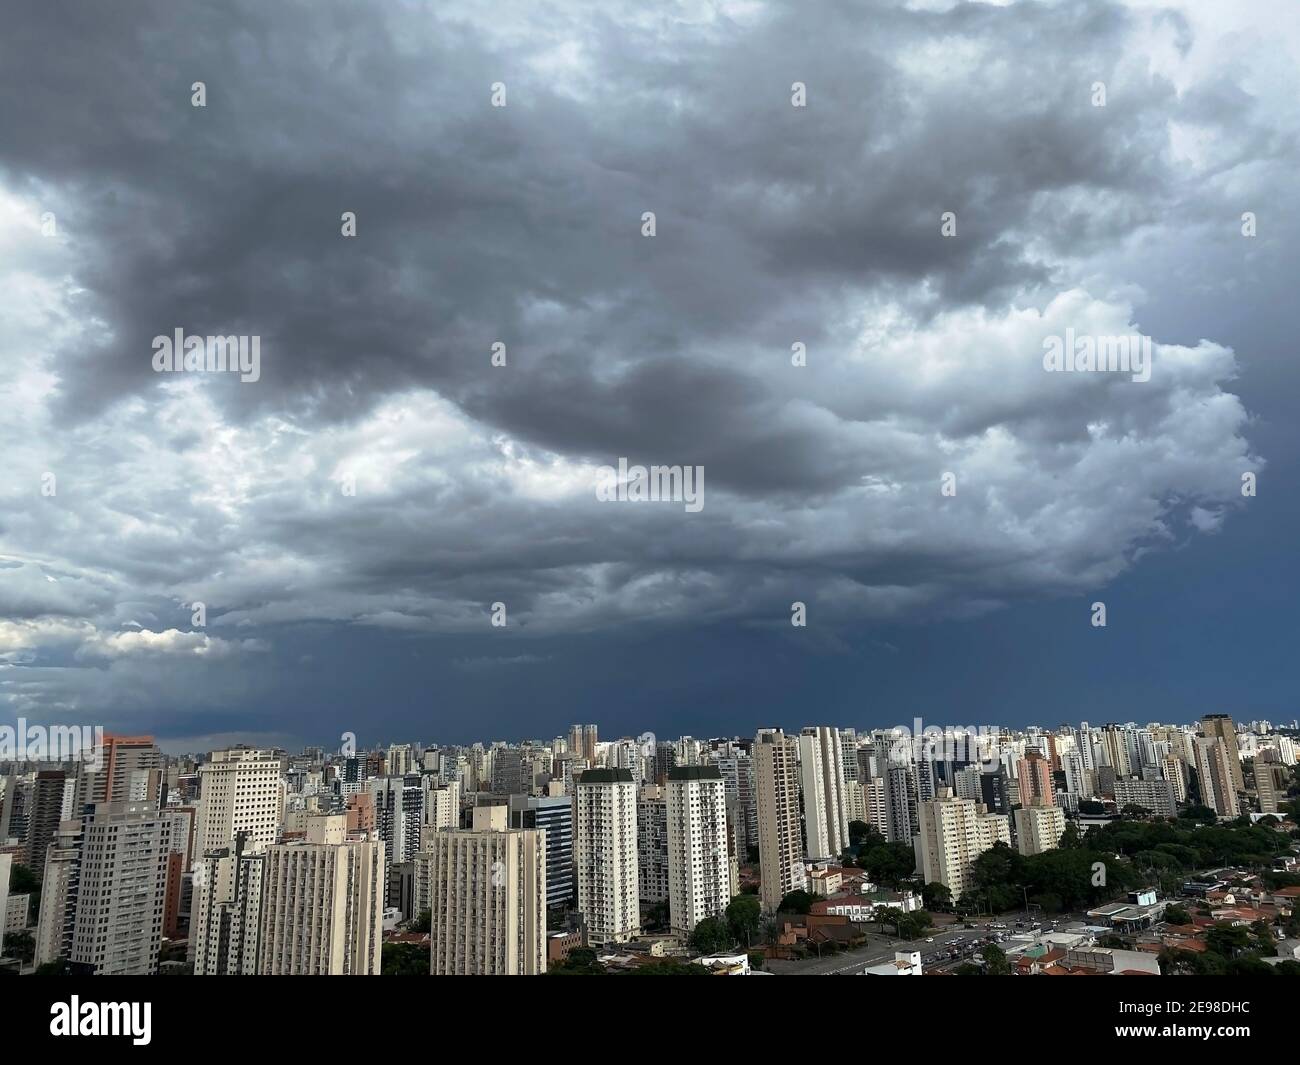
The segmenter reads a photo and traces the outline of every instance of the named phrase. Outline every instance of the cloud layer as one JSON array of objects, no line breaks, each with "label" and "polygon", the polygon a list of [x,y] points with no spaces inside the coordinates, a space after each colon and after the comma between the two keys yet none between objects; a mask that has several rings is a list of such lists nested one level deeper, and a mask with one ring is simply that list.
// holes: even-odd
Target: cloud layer
[{"label": "cloud layer", "polygon": [[[306,627],[363,627],[436,637],[483,633],[502,642],[447,662],[464,673],[526,672],[549,653],[523,645],[617,630],[786,625],[796,599],[822,627],[980,615],[1008,604],[1102,589],[1149,552],[1218,531],[1241,500],[1241,473],[1262,469],[1234,383],[1244,356],[1219,340],[1152,335],[1141,310],[1161,276],[1129,276],[1120,265],[1164,233],[1208,229],[1210,242],[1240,241],[1239,218],[1296,160],[1273,103],[1236,65],[1203,66],[1192,20],[1177,10],[1086,4],[836,6],[815,21],[799,4],[559,5],[479,5],[141,4],[120,12],[51,2],[23,5],[0,49],[0,422],[7,472],[0,484],[0,704],[35,715],[163,705],[237,709],[273,677],[305,667],[281,648]],[[152,373],[150,339],[174,331],[261,336],[261,381]],[[704,466],[706,507],[597,502],[596,470],[619,460]],[[1152,378],[1043,372],[1043,339],[1066,332],[1153,340]],[[507,604],[507,628],[489,627],[491,603]],[[344,211],[356,212],[357,237],[340,235]],[[792,83],[807,85],[807,107],[791,107]],[[207,107],[190,106],[193,82],[205,82]],[[506,85],[506,107],[489,104],[494,82]]]}]

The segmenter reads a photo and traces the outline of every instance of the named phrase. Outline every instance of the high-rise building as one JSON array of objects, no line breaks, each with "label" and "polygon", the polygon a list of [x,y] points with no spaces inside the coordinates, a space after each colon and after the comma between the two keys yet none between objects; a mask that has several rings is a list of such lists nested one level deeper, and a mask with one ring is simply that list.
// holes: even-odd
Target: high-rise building
[{"label": "high-rise building", "polygon": [[807,857],[827,859],[837,858],[848,846],[848,824],[842,751],[839,731],[831,726],[805,727],[798,738],[800,769]]},{"label": "high-rise building", "polygon": [[161,943],[168,854],[171,848],[171,823],[160,815],[153,802],[99,802],[88,811],[83,825],[81,856],[70,960],[75,971],[98,975],[151,975],[157,971]]},{"label": "high-rise building", "polygon": [[1020,790],[1020,802],[1022,806],[1038,805],[1051,806],[1055,804],[1051,765],[1043,755],[1036,751],[1027,751],[1018,763],[1017,774]]},{"label": "high-rise building", "polygon": [[36,773],[33,783],[25,844],[22,861],[33,870],[43,869],[47,849],[57,833],[60,823],[73,817],[76,781],[72,775],[61,770],[44,770]]},{"label": "high-rise building", "polygon": [[922,805],[919,812],[919,838],[917,847],[923,881],[943,883],[949,888],[954,901],[959,900],[970,884],[970,875],[975,859],[999,841],[1010,845],[1009,819],[1004,815],[989,814],[984,806],[967,799],[958,798],[946,790],[941,796]]},{"label": "high-rise building", "polygon": [[1223,739],[1216,737],[1195,738],[1194,751],[1202,802],[1222,818],[1236,818],[1240,811],[1230,760]]},{"label": "high-rise building", "polygon": [[1201,721],[1201,731],[1205,737],[1218,739],[1222,747],[1234,793],[1244,791],[1244,782],[1236,730],[1231,716],[1224,714],[1205,715]]},{"label": "high-rise building", "polygon": [[1126,777],[1133,773],[1126,730],[1115,724],[1109,723],[1102,726],[1100,737],[1104,764],[1114,769],[1116,777]]},{"label": "high-rise building", "polygon": [[95,762],[82,762],[75,814],[88,805],[109,802],[146,802],[158,807],[160,800],[163,760],[161,752],[151,736],[128,737],[106,734],[97,750]]},{"label": "high-rise building", "polygon": [[666,787],[669,900],[670,924],[673,930],[683,936],[689,935],[701,920],[723,914],[730,899],[731,882],[727,828],[725,785],[716,766],[680,766],[669,771]]},{"label": "high-rise building", "polygon": [[1013,814],[1019,852],[1026,856],[1042,853],[1056,848],[1065,829],[1065,818],[1063,810],[1055,806],[1040,803],[1016,809]]},{"label": "high-rise building", "polygon": [[755,761],[760,861],[760,895],[763,910],[774,913],[787,892],[805,889],[807,881],[800,818],[798,744],[795,737],[788,737],[779,729],[762,729],[756,736],[753,755]]},{"label": "high-rise building", "polygon": [[425,820],[424,809],[425,790],[418,775],[390,776],[372,778],[366,784],[374,802],[377,837],[384,842],[386,855],[390,864],[400,864],[411,860],[420,847],[420,830]]},{"label": "high-rise building", "polygon": [[627,769],[604,768],[587,770],[579,778],[576,789],[576,849],[579,909],[586,921],[589,943],[594,946],[631,939],[640,932],[639,897],[639,872],[636,817],[637,807],[636,785]]},{"label": "high-rise building", "polygon": [[37,967],[61,958],[66,959],[71,957],[80,869],[82,821],[69,819],[61,823],[45,857],[33,963]]},{"label": "high-rise building", "polygon": [[[1254,761],[1254,780],[1261,813],[1280,813],[1280,802],[1288,801],[1287,791],[1290,775],[1285,767],[1276,759],[1276,752],[1264,751]],[[1265,758],[1267,754],[1273,758]]]},{"label": "high-rise building", "polygon": [[549,797],[511,796],[509,804],[510,827],[517,829],[534,829],[545,831],[546,867],[546,907],[565,907],[573,905],[576,895],[576,880],[574,868],[574,831],[573,800],[567,796]]},{"label": "high-rise building", "polygon": [[259,970],[260,922],[265,851],[244,852],[243,839],[237,837],[232,847],[204,855],[195,862],[193,881],[193,913],[189,934],[189,948],[195,975],[255,975]]},{"label": "high-rise building", "polygon": [[1164,756],[1162,769],[1164,777],[1171,785],[1176,802],[1187,802],[1188,786],[1188,778],[1187,763],[1179,756],[1172,753]]},{"label": "high-rise building", "polygon": [[275,842],[278,838],[284,814],[285,796],[280,753],[272,750],[243,748],[213,751],[208,761],[199,766],[200,796],[195,845],[196,853],[204,854],[232,847],[239,832],[245,835],[247,850],[252,851]]},{"label": "high-rise building", "polygon": [[662,787],[651,785],[642,788],[637,800],[637,828],[638,890],[641,904],[647,906],[669,900],[669,882],[668,811]]},{"label": "high-rise building", "polygon": [[431,973],[435,975],[537,975],[546,972],[546,832],[533,829],[440,831],[429,836],[429,881],[431,889]]},{"label": "high-rise building", "polygon": [[6,922],[2,916],[7,914],[13,859],[13,852],[9,850],[0,850],[0,958],[5,954],[3,948]]},{"label": "high-rise building", "polygon": [[460,804],[461,790],[459,779],[440,784],[432,783],[433,777],[425,777],[424,822],[436,828],[457,828],[460,824]]},{"label": "high-rise building", "polygon": [[589,766],[595,764],[597,740],[597,726],[593,724],[587,725],[575,725],[570,729],[569,740],[569,750],[580,757],[585,759]]},{"label": "high-rise building", "polygon": [[387,877],[384,848],[382,841],[348,838],[344,814],[309,816],[305,840],[266,847],[259,935],[259,975],[380,975],[382,911]]}]

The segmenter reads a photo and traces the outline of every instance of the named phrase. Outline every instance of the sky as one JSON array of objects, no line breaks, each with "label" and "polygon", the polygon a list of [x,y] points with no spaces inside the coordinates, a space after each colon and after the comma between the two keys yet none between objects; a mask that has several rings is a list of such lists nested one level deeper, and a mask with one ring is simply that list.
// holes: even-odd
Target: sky
[{"label": "sky", "polygon": [[[1295,717],[1298,400],[1294,289],[1300,261],[1300,30],[1287,0],[974,4],[934,2],[394,3],[147,0],[120,5],[15,0],[0,48],[0,721],[93,724],[195,752],[223,744],[456,743],[559,735],[573,722],[595,722],[603,735],[751,735],[760,725],[1041,724]],[[155,371],[155,337],[187,334],[258,338],[259,374]],[[600,498],[601,471],[620,463],[702,468],[704,504]],[[1144,337],[1150,374],[1048,372],[1046,338]]]}]

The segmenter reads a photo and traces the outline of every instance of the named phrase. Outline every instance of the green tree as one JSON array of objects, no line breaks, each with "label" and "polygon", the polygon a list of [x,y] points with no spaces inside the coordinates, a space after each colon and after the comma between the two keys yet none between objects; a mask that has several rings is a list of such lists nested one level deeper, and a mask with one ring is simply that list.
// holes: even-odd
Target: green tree
[{"label": "green tree", "polygon": [[851,820],[849,823],[849,833],[850,843],[857,846],[873,834],[879,835],[879,833],[869,824],[860,820]]},{"label": "green tree", "polygon": [[1247,928],[1220,922],[1207,930],[1204,937],[1209,950],[1227,959],[1232,959],[1239,953],[1248,950],[1252,944],[1252,938]]},{"label": "green tree", "polygon": [[952,898],[951,891],[948,886],[939,882],[927,882],[922,887],[922,896],[924,904],[927,910],[936,911],[942,911],[950,909],[952,905]]},{"label": "green tree", "polygon": [[713,954],[730,950],[735,944],[735,939],[730,926],[725,918],[716,916],[701,920],[689,936],[688,945],[695,952],[701,954]]},{"label": "green tree", "polygon": [[386,942],[381,947],[381,975],[429,975],[431,962],[429,949],[418,944]]},{"label": "green tree", "polygon": [[906,940],[915,940],[923,937],[933,924],[931,915],[924,910],[920,910],[907,913],[901,913],[896,922],[896,927],[899,937]]},{"label": "green tree", "polygon": [[725,911],[725,917],[735,940],[748,946],[753,943],[759,932],[762,916],[760,900],[755,896],[742,894],[733,898]]},{"label": "green tree", "polygon": [[788,892],[782,899],[778,907],[778,912],[801,914],[809,914],[815,897],[802,889]]},{"label": "green tree", "polygon": [[1186,925],[1190,924],[1192,920],[1191,915],[1183,905],[1170,903],[1164,910],[1164,921],[1170,924],[1179,925]]},{"label": "green tree", "polygon": [[891,888],[896,888],[915,872],[915,851],[911,845],[898,842],[881,842],[860,852],[858,866],[867,871],[873,881]]},{"label": "green tree", "polygon": [[411,931],[422,934],[426,934],[431,932],[431,910],[426,908],[421,911],[414,920],[411,926]]},{"label": "green tree", "polygon": [[1004,951],[995,944],[988,944],[979,952],[985,962],[987,975],[1009,975],[1011,970]]},{"label": "green tree", "polygon": [[548,970],[548,975],[605,975],[605,969],[597,960],[596,951],[590,948],[580,947],[573,949],[564,960],[553,965]]},{"label": "green tree", "polygon": [[25,930],[6,933],[4,940],[4,954],[17,958],[25,965],[30,963],[34,957],[35,951],[35,944],[32,934]]}]

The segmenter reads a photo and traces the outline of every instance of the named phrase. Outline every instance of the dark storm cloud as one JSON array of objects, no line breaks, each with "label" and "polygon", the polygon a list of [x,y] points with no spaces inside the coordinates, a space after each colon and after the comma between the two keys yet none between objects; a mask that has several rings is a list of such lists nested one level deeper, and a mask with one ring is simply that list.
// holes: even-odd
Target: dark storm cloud
[{"label": "dark storm cloud", "polygon": [[[784,623],[792,600],[808,600],[825,621],[980,613],[1006,602],[1104,585],[1152,544],[1217,528],[1252,457],[1242,404],[1224,389],[1237,364],[1222,343],[1156,343],[1160,371],[1149,384],[1042,373],[1041,337],[1066,329],[1135,333],[1144,277],[1107,276],[1104,261],[1140,232],[1240,208],[1175,147],[1174,128],[1193,128],[1241,159],[1292,159],[1295,150],[1226,73],[1181,91],[1142,57],[1153,36],[1186,53],[1191,31],[1183,16],[1088,3],[912,10],[900,4],[830,5],[813,20],[805,5],[521,6],[141,3],[116,7],[19,3],[0,45],[0,183],[16,220],[43,209],[59,216],[60,253],[32,234],[15,236],[11,384],[16,484],[57,469],[60,494],[38,506],[14,488],[0,522],[12,566],[0,576],[0,653],[82,652],[107,679],[63,665],[6,682],[15,705],[83,705],[94,697],[126,707],[157,667],[160,687],[181,697],[188,671],[238,657],[247,673],[204,687],[204,706],[246,700],[262,671],[300,669],[275,649],[277,625],[353,626],[422,635],[477,631],[500,599],[522,633],[594,633],[642,624]],[[152,373],[150,339],[176,329],[262,337],[262,380],[191,382]],[[706,510],[596,503],[591,475],[619,458],[705,467]],[[548,659],[514,646],[457,660],[526,668]],[[211,605],[212,636],[185,640],[193,601]],[[61,567],[61,590],[40,588],[38,565]],[[957,470],[959,495],[940,498],[939,477]],[[340,237],[341,212],[357,212],[358,237]],[[494,341],[508,345],[508,368],[489,365]],[[792,342],[808,345],[808,367],[790,365]],[[790,106],[794,81],[807,83],[808,107]],[[507,84],[508,106],[488,105],[495,81]],[[190,106],[192,82],[206,83],[207,107]],[[1107,107],[1090,106],[1093,82],[1107,84]],[[657,236],[640,235],[642,212],[656,213]],[[940,214],[951,211],[958,236],[940,236]]]}]

